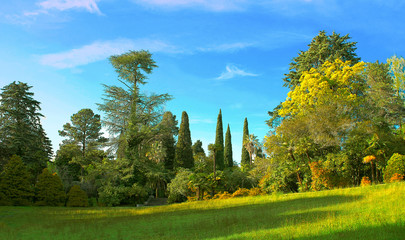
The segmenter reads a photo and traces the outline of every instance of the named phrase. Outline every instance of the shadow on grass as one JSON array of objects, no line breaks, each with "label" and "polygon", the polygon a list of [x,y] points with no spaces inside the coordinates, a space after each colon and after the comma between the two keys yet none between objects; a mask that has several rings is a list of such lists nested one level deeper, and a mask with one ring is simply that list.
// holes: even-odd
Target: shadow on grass
[{"label": "shadow on grass", "polygon": [[320,221],[332,214],[335,216],[340,212],[332,211],[321,211],[316,208],[326,207],[360,200],[361,196],[352,196],[335,195],[329,196],[306,198],[239,206],[228,207],[219,209],[183,210],[171,212],[153,213],[144,215],[106,218],[90,225],[97,224],[101,224],[111,231],[119,231],[122,236],[129,239],[192,239],[219,238],[241,233],[275,228],[303,223],[308,223]]},{"label": "shadow on grass", "polygon": [[337,232],[315,236],[305,237],[301,238],[297,238],[297,240],[339,240],[346,239],[344,240],[357,239],[369,239],[400,240],[405,239],[405,224],[400,224],[396,225],[392,224],[384,224],[386,225],[371,227],[372,226],[362,227],[358,227],[358,229],[345,231]]},{"label": "shadow on grass", "polygon": [[218,209],[185,209],[167,212],[155,212],[138,215],[121,216],[108,213],[114,213],[114,209],[108,209],[107,213],[101,216],[92,216],[88,213],[88,218],[83,219],[80,215],[69,218],[62,218],[63,211],[57,208],[51,210],[41,209],[33,214],[40,213],[38,217],[47,217],[47,221],[42,222],[28,221],[24,224],[27,228],[18,233],[11,229],[8,236],[20,236],[16,239],[22,239],[20,233],[26,236],[37,236],[43,239],[168,239],[189,239],[224,238],[228,236],[257,231],[266,230],[303,223],[309,223],[321,221],[331,215],[337,216],[340,212],[334,211],[325,211],[317,208],[327,207],[361,200],[362,196],[329,195],[319,197],[303,198],[264,203],[254,203],[245,205],[226,207]]}]

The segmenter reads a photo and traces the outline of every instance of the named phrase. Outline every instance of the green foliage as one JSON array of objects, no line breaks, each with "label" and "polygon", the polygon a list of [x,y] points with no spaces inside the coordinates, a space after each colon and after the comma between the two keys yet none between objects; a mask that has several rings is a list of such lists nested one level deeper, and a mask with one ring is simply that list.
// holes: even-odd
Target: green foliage
[{"label": "green foliage", "polygon": [[387,60],[387,64],[389,64],[389,71],[393,81],[393,88],[397,97],[400,97],[403,101],[405,98],[405,59],[402,57],[398,57],[395,55],[388,59]]},{"label": "green foliage", "polygon": [[182,118],[179,131],[178,140],[176,145],[175,158],[175,169],[177,169],[181,167],[184,168],[188,168],[190,169],[194,167],[194,162],[192,146],[191,135],[189,127],[189,121],[187,113],[183,110],[182,117]]},{"label": "green foliage", "polygon": [[197,140],[193,145],[192,147],[193,151],[194,156],[195,155],[197,155],[201,154],[205,156],[205,152],[202,146],[202,144],[201,140]]},{"label": "green foliage", "polygon": [[102,137],[100,115],[96,114],[90,109],[82,109],[75,114],[71,115],[71,120],[72,124],[68,123],[65,124],[62,131],[58,131],[60,136],[69,138],[64,143],[72,143],[79,144],[82,149],[82,155],[85,156],[88,150],[88,148],[91,149],[97,148],[101,143],[106,142],[106,138]]},{"label": "green foliage", "polygon": [[64,206],[65,204],[66,196],[61,179],[56,173],[51,173],[45,168],[42,173],[38,177],[38,179],[35,187],[36,189],[36,195],[35,193],[36,203],[34,204],[41,206]]},{"label": "green foliage", "polygon": [[76,185],[74,185],[70,190],[68,194],[67,195],[67,201],[66,206],[69,207],[87,207],[88,205],[88,198],[86,192],[81,189],[80,186]]},{"label": "green foliage", "polygon": [[13,154],[19,155],[31,173],[35,178],[46,165],[52,154],[51,143],[45,133],[40,120],[43,116],[40,112],[40,103],[33,98],[34,93],[30,92],[31,86],[21,82],[14,82],[3,87],[0,96],[0,169]]},{"label": "green foliage", "polygon": [[30,180],[32,177],[26,168],[20,157],[14,154],[4,167],[4,168],[0,176],[0,205],[31,205],[33,196],[34,196],[32,186]]},{"label": "green foliage", "polygon": [[222,170],[225,168],[224,157],[224,137],[223,133],[222,114],[221,109],[220,109],[217,120],[216,133],[215,144],[219,147],[216,149],[215,156],[215,157],[217,169]]},{"label": "green foliage", "polygon": [[[241,165],[249,165],[250,163],[250,158],[249,154],[242,141],[242,150],[241,161]],[[243,134],[243,142],[247,135],[248,137],[249,135],[248,122],[246,117],[244,121]]]},{"label": "green foliage", "polygon": [[110,206],[117,206],[124,203],[136,204],[137,203],[142,203],[145,201],[148,194],[144,187],[141,186],[136,183],[129,187],[123,186],[115,186],[111,184],[107,183],[107,184],[102,186],[99,190],[99,200],[103,205]]},{"label": "green foliage", "polygon": [[188,197],[191,193],[188,187],[189,180],[192,173],[189,169],[181,168],[177,171],[175,178],[168,184],[168,190],[169,194],[168,199],[168,203],[173,203],[186,201],[187,199],[187,195]]},{"label": "green foliage", "polygon": [[230,168],[234,167],[233,166],[233,156],[232,145],[231,134],[229,124],[228,125],[225,137],[225,142],[224,155],[224,159],[225,167]]},{"label": "green foliage", "polygon": [[74,162],[74,158],[81,158],[82,154],[80,147],[76,144],[62,144],[56,154],[54,162],[56,166],[56,169],[66,189],[71,188],[73,181],[80,181],[80,172],[81,168],[80,164]]},{"label": "green foliage", "polygon": [[326,35],[326,31],[320,31],[318,35],[312,39],[312,40],[307,51],[300,51],[299,55],[293,58],[290,64],[289,72],[284,79],[285,84],[283,84],[291,89],[300,84],[301,80],[300,79],[302,74],[306,71],[308,71],[312,68],[317,68],[324,64],[327,61],[333,61],[336,59],[340,59],[343,61],[351,61],[352,65],[360,61],[355,52],[356,48],[356,42],[349,42],[350,38],[348,34],[343,36],[334,32],[330,35]]},{"label": "green foliage", "polygon": [[384,172],[384,181],[388,183],[394,175],[394,174],[398,174],[405,175],[405,156],[397,153],[394,153],[388,161],[387,165]]},{"label": "green foliage", "polygon": [[173,170],[174,166],[175,152],[175,136],[177,136],[179,130],[177,126],[178,122],[175,115],[174,115],[170,112],[165,112],[163,116],[162,120],[160,124],[161,138],[162,146],[165,150],[163,161],[167,170]]}]

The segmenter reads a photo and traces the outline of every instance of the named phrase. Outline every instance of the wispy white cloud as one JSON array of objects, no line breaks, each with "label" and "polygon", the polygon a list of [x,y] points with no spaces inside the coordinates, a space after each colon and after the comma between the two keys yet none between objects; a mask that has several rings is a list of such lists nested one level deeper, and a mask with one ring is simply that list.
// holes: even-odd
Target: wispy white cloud
[{"label": "wispy white cloud", "polygon": [[198,48],[198,51],[205,52],[229,52],[236,51],[250,47],[254,46],[256,44],[252,42],[234,42],[236,43],[231,43],[221,44],[217,46],[209,47],[204,47]]},{"label": "wispy white cloud", "polygon": [[48,11],[52,10],[56,10],[63,11],[74,9],[82,9],[88,11],[88,12],[97,14],[102,15],[102,14],[97,4],[97,0],[46,0],[44,1],[36,3],[39,7],[39,9],[34,11],[29,12],[29,11],[24,12],[24,16],[35,16],[48,13]]},{"label": "wispy white cloud", "polygon": [[226,71],[222,73],[219,77],[215,78],[218,80],[225,80],[234,78],[240,76],[250,76],[254,77],[258,76],[258,74],[250,73],[240,69],[234,65],[232,64],[228,64],[226,67]]},{"label": "wispy white cloud", "polygon": [[215,122],[211,119],[207,119],[197,118],[192,118],[191,120],[190,118],[190,123],[193,124],[212,124]]},{"label": "wispy white cloud", "polygon": [[42,64],[62,69],[67,68],[71,68],[103,60],[112,55],[121,54],[129,50],[136,50],[147,49],[152,52],[176,52],[176,48],[164,42],[158,40],[142,39],[135,40],[123,39],[117,39],[110,41],[99,41],[74,49],[57,53],[46,54],[39,57],[39,62]]},{"label": "wispy white cloud", "polygon": [[147,6],[152,6],[156,7],[172,9],[185,8],[198,8],[207,10],[220,12],[221,11],[238,11],[243,10],[245,5],[250,1],[246,0],[132,0],[136,3]]}]

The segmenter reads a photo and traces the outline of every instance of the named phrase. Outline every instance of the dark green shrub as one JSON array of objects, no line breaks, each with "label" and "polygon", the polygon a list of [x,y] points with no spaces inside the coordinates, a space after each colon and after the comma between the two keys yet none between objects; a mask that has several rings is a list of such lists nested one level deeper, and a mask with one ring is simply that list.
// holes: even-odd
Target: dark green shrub
[{"label": "dark green shrub", "polygon": [[87,207],[88,205],[88,198],[86,192],[81,189],[80,186],[76,185],[74,185],[70,190],[68,194],[67,195],[68,200],[67,201],[67,206],[70,207]]},{"label": "dark green shrub", "polygon": [[388,183],[394,175],[394,174],[398,174],[405,175],[405,156],[397,153],[394,153],[388,161],[384,173],[384,181]]},{"label": "dark green shrub", "polygon": [[4,167],[3,171],[0,176],[0,205],[31,205],[33,196],[34,196],[32,186],[30,182],[31,176],[29,172],[19,156],[13,155],[9,161]]},{"label": "dark green shrub", "polygon": [[56,173],[51,174],[48,169],[44,169],[42,173],[38,176],[38,180],[36,186],[36,205],[41,206],[64,206],[66,197],[61,179]]}]

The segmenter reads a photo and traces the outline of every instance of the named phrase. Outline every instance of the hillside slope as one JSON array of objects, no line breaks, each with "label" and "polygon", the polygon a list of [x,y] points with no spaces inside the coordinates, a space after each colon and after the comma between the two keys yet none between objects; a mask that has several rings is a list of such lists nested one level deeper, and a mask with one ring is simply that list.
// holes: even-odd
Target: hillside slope
[{"label": "hillside slope", "polygon": [[405,239],[405,183],[391,184],[317,192],[281,195],[250,197],[222,200],[216,200],[151,207],[133,208],[73,208],[41,207],[0,207],[0,239],[303,239]]}]

